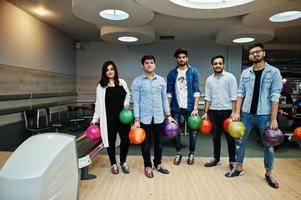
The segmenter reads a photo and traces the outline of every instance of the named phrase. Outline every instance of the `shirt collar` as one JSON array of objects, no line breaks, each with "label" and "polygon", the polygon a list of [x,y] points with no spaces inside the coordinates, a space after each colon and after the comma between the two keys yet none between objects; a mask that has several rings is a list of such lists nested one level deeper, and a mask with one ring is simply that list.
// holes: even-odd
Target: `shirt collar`
[{"label": "shirt collar", "polygon": [[[221,76],[225,76],[225,70],[223,70],[221,74]],[[219,76],[218,76],[214,73],[213,72],[214,77],[221,77]]]},{"label": "shirt collar", "polygon": [[[142,79],[148,79],[148,78],[145,74],[144,72],[142,75]],[[153,79],[157,79],[158,75],[154,73]]]}]

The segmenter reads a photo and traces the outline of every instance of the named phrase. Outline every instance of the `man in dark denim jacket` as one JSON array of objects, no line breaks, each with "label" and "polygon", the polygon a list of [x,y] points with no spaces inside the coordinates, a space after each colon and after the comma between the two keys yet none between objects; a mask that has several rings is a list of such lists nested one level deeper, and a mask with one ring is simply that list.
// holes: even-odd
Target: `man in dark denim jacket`
[{"label": "man in dark denim jacket", "polygon": [[[191,115],[198,115],[198,104],[200,95],[199,84],[199,74],[197,70],[189,65],[188,64],[188,51],[180,48],[175,51],[174,56],[177,60],[178,66],[169,72],[167,78],[167,95],[171,110],[172,115],[176,121],[180,124],[180,120],[182,115],[186,120]],[[187,163],[191,165],[194,163],[194,155],[196,140],[197,130],[189,130],[189,152]],[[177,153],[174,162],[175,165],[179,165],[181,161],[182,156],[180,152],[181,148],[180,134],[178,134],[175,140],[175,144]]]}]

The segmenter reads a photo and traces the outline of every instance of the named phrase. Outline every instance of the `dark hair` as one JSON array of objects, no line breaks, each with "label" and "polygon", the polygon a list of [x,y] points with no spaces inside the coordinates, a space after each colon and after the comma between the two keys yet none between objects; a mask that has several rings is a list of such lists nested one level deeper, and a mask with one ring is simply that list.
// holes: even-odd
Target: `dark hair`
[{"label": "dark hair", "polygon": [[260,47],[263,51],[264,49],[264,45],[261,43],[258,43],[251,45],[248,47],[248,51],[249,51],[254,48],[256,47]]},{"label": "dark hair", "polygon": [[218,58],[221,58],[223,61],[224,64],[224,57],[221,55],[216,55],[218,56],[214,56],[211,60],[211,64],[213,65],[213,61]]},{"label": "dark hair", "polygon": [[144,62],[147,60],[153,60],[155,64],[156,62],[155,57],[152,55],[144,55],[141,60],[142,65],[144,65]]},{"label": "dark hair", "polygon": [[119,81],[118,72],[116,65],[113,61],[109,60],[110,61],[106,61],[103,65],[102,70],[102,75],[100,80],[99,83],[102,87],[106,87],[107,86],[109,82],[109,78],[107,77],[106,73],[109,65],[112,65],[115,72],[114,80],[115,86],[119,85]]},{"label": "dark hair", "polygon": [[188,55],[188,51],[186,49],[180,48],[176,50],[174,54],[174,57],[177,58],[179,54],[185,54],[187,56]]}]

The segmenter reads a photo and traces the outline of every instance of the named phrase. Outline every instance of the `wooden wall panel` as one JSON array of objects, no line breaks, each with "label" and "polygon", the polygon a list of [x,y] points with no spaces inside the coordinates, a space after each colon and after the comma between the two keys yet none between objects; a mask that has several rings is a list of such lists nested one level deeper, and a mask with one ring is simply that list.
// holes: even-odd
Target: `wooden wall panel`
[{"label": "wooden wall panel", "polygon": [[4,65],[0,65],[0,94],[17,94],[24,93],[47,92],[58,92],[71,91],[75,91],[75,75],[70,75],[59,73],[45,71],[33,69],[12,66]]}]

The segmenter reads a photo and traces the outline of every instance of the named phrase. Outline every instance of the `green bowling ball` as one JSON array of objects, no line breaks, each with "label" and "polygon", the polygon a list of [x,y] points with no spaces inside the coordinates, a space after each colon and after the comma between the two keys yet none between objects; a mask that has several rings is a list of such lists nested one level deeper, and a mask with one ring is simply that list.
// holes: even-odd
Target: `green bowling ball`
[{"label": "green bowling ball", "polygon": [[188,127],[191,129],[196,130],[200,127],[201,121],[202,121],[200,116],[196,115],[198,116],[189,116],[187,120]]},{"label": "green bowling ball", "polygon": [[127,125],[132,123],[134,119],[134,117],[133,110],[126,108],[122,110],[119,115],[119,118],[122,123]]},{"label": "green bowling ball", "polygon": [[235,122],[231,122],[229,125],[228,129],[228,133],[234,138],[242,138],[246,131],[246,127],[245,126],[242,122],[236,121]]}]

